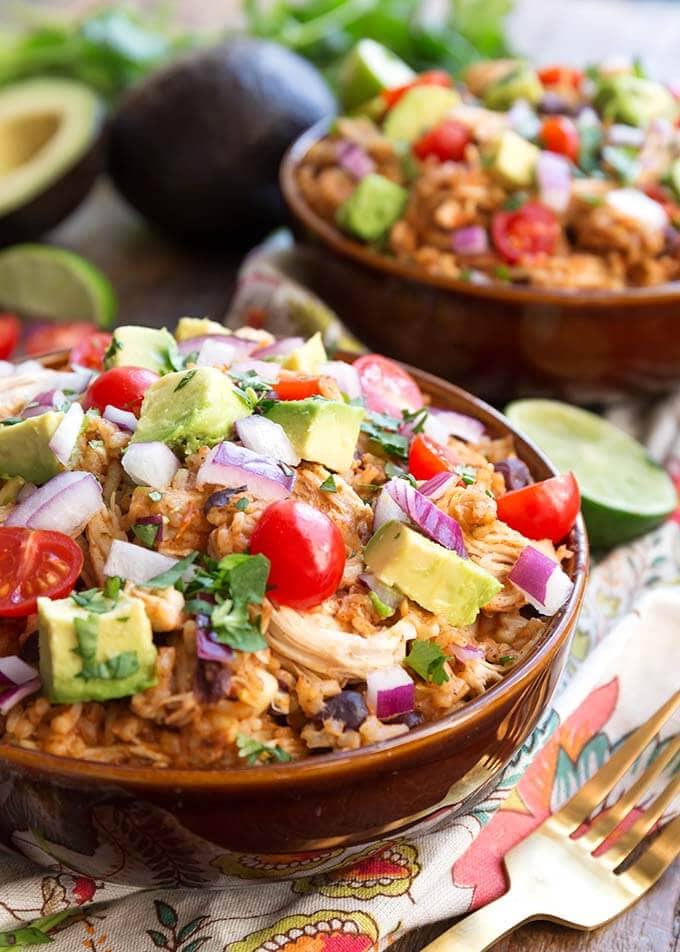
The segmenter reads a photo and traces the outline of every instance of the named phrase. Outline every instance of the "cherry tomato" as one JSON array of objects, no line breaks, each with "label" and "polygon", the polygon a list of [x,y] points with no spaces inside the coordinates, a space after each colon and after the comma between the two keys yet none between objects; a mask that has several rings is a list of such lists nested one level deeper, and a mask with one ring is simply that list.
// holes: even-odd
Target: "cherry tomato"
[{"label": "cherry tomato", "polygon": [[21,322],[15,315],[8,313],[2,313],[0,316],[0,359],[5,360],[9,359],[15,351],[21,335]]},{"label": "cherry tomato", "polygon": [[539,482],[505,494],[498,499],[497,506],[498,518],[528,538],[533,539],[549,539],[554,543],[560,542],[567,534],[573,525],[578,515],[580,507],[580,491],[576,480],[572,472]]},{"label": "cherry tomato", "polygon": [[280,400],[300,400],[320,394],[319,381],[317,378],[309,378],[305,379],[299,379],[281,380],[271,386]]},{"label": "cherry tomato", "polygon": [[461,161],[464,157],[466,148],[471,139],[469,130],[461,123],[452,119],[444,122],[425,133],[413,146],[413,152],[419,159],[423,160],[429,156],[433,156],[442,161]]},{"label": "cherry tomato", "polygon": [[335,593],[343,576],[346,558],[344,542],[339,529],[322,511],[296,499],[286,499],[271,504],[264,510],[251,538],[250,553],[265,555],[271,562],[268,584],[270,597],[277,603],[302,610],[313,608]]},{"label": "cherry tomato", "polygon": [[76,365],[95,370],[102,370],[104,356],[112,340],[112,334],[108,332],[93,332],[81,340],[71,351],[70,360],[71,365]]},{"label": "cherry tomato", "polygon": [[538,75],[542,84],[546,86],[569,86],[576,90],[580,89],[584,78],[583,72],[577,69],[563,66],[553,65],[539,70]]},{"label": "cherry tomato", "polygon": [[544,147],[549,151],[563,155],[574,162],[578,159],[580,148],[580,138],[578,130],[573,120],[564,116],[550,116],[543,120],[540,131],[540,140]]},{"label": "cherry tomato", "polygon": [[424,406],[424,398],[416,382],[410,374],[396,363],[388,358],[375,354],[368,354],[360,357],[353,363],[359,375],[363,397],[368,408],[375,412],[384,413],[400,419],[403,410],[413,412]]},{"label": "cherry tomato", "polygon": [[494,214],[491,227],[494,244],[503,257],[510,263],[516,263],[522,259],[543,253],[550,254],[554,252],[560,235],[559,221],[553,211],[538,202],[530,201],[515,211],[499,211]]},{"label": "cherry tomato", "polygon": [[157,373],[145,368],[130,366],[122,366],[109,369],[96,378],[89,386],[85,396],[85,404],[88,409],[93,407],[103,413],[107,405],[111,405],[120,409],[139,415],[144,395],[147,390],[159,377]]},{"label": "cherry tomato", "polygon": [[0,527],[0,617],[25,617],[35,612],[37,599],[40,595],[58,599],[71,592],[82,570],[83,564],[83,554],[79,546],[69,536],[55,531],[33,530],[21,527]]},{"label": "cherry tomato", "polygon": [[48,353],[62,349],[69,349],[76,346],[85,337],[97,331],[98,327],[92,322],[67,322],[65,323],[41,323],[28,329],[25,347],[27,354],[34,356]]},{"label": "cherry tomato", "polygon": [[409,83],[384,90],[381,95],[388,108],[392,108],[402,97],[406,93],[417,86],[428,85],[434,85],[446,87],[451,87],[453,83],[450,75],[446,72],[442,70],[425,71]]},{"label": "cherry tomato", "polygon": [[427,480],[440,472],[453,471],[457,462],[451,452],[442,444],[424,434],[417,434],[412,441],[409,451],[408,465],[410,473],[418,480]]}]

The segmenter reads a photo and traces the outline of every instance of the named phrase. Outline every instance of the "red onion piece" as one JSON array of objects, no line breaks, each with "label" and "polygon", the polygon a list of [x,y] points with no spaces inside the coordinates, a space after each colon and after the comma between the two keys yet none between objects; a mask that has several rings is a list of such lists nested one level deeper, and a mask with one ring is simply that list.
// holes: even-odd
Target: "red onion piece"
[{"label": "red onion piece", "polygon": [[135,431],[138,423],[137,419],[133,413],[118,408],[112,405],[106,405],[103,415],[103,418],[117,426],[121,429],[131,432]]},{"label": "red onion piece", "polygon": [[644,145],[646,136],[645,130],[638,127],[618,123],[614,123],[607,129],[607,140],[610,145],[618,146],[640,148]]},{"label": "red onion piece", "polygon": [[[177,564],[178,560],[135,544],[115,539],[112,544],[103,571],[104,575],[108,577],[118,576],[137,584],[142,584],[168,570]],[[188,569],[190,575],[192,570]]]},{"label": "red onion piece", "polygon": [[125,471],[136,484],[147,486],[160,490],[166,489],[171,483],[180,466],[179,460],[164,443],[157,441],[134,443],[129,446],[122,458],[122,466]]},{"label": "red onion piece", "polygon": [[458,522],[440,509],[429,499],[404,480],[396,478],[387,483],[385,489],[401,509],[407,514],[410,519],[426,536],[446,548],[453,551],[462,558],[468,558],[461,528]]},{"label": "red onion piece", "polygon": [[413,711],[415,700],[415,684],[403,668],[399,666],[389,668],[369,673],[367,677],[367,703],[369,708],[380,719],[387,719]]},{"label": "red onion piece", "polygon": [[541,201],[558,214],[563,213],[568,206],[571,197],[572,181],[572,174],[568,160],[562,156],[548,151],[541,151],[538,157],[536,167],[536,175]]},{"label": "red onion piece", "polygon": [[214,485],[230,488],[246,485],[249,491],[261,499],[272,500],[285,498],[290,495],[295,481],[295,473],[290,473],[284,465],[255,453],[248,449],[229,442],[223,442],[214,448],[197,472],[197,486]]},{"label": "red onion piece", "polygon": [[[424,432],[436,439],[434,433],[428,433],[428,427],[437,429],[440,434],[445,432],[446,438],[450,436],[472,443],[479,443],[484,436],[486,431],[482,422],[470,416],[453,411],[434,407],[430,409],[424,425]],[[446,439],[439,441],[445,443]]]},{"label": "red onion piece", "polygon": [[451,486],[457,484],[459,480],[458,474],[451,472],[442,472],[437,474],[419,486],[419,491],[430,499],[434,501],[442,497]]},{"label": "red onion piece", "polygon": [[387,522],[392,521],[408,522],[408,518],[406,514],[394,500],[384,486],[381,490],[374,508],[374,532]]},{"label": "red onion piece", "polygon": [[213,633],[199,626],[196,636],[196,652],[199,659],[206,661],[212,661],[223,664],[228,664],[233,660],[234,652],[230,646],[218,643],[214,637]]},{"label": "red onion piece", "polygon": [[0,685],[9,685],[14,686],[21,685],[39,677],[39,672],[16,655],[0,657]]},{"label": "red onion piece", "polygon": [[102,506],[102,490],[94,476],[88,472],[74,471],[61,473],[54,477],[15,508],[6,520],[5,525],[17,525],[32,528],[59,531],[71,536],[77,536],[90,519]]},{"label": "red onion piece", "polygon": [[393,588],[379,581],[376,576],[370,573],[364,573],[360,576],[360,580],[386,605],[394,610],[398,607],[404,596]]},{"label": "red onion piece", "polygon": [[462,646],[455,644],[451,646],[451,651],[456,659],[463,663],[476,660],[484,660],[486,655],[482,646],[470,644]]},{"label": "red onion piece", "polygon": [[528,139],[533,139],[538,133],[540,129],[541,121],[529,103],[523,99],[516,100],[508,111],[507,118],[512,129],[522,137]]},{"label": "red onion piece", "polygon": [[261,380],[267,383],[275,383],[279,378],[281,373],[281,369],[280,365],[272,361],[268,361],[251,358],[245,358],[234,363],[230,369],[230,374],[235,375],[243,375],[253,371]]},{"label": "red onion piece", "polygon": [[365,150],[356,143],[346,140],[338,143],[336,154],[336,159],[339,166],[353,178],[358,181],[375,171],[376,167],[375,162]]},{"label": "red onion piece", "polygon": [[63,466],[67,466],[75,448],[84,420],[84,412],[82,406],[78,403],[72,403],[48,443],[49,448]]},{"label": "red onion piece", "polygon": [[72,471],[59,474],[21,500],[19,504],[14,508],[5,521],[6,526],[26,526],[29,520],[41,506],[50,500],[58,493],[69,486],[79,482],[87,473],[80,471]]},{"label": "red onion piece", "polygon": [[524,594],[528,602],[543,615],[553,615],[560,609],[571,593],[573,584],[557,563],[534,547],[528,544],[522,551],[517,561],[508,575],[508,579]]},{"label": "red onion piece", "polygon": [[229,346],[231,356],[222,363],[230,363],[240,358],[249,356],[257,347],[257,342],[229,334],[209,334],[186,339],[178,343],[178,350],[181,356],[185,357],[193,353],[200,353],[204,344],[209,342]]},{"label": "red onion piece", "polygon": [[320,367],[318,372],[322,375],[329,376],[335,380],[339,387],[342,393],[346,395],[349,400],[362,399],[362,391],[358,373],[352,364],[341,361],[331,361],[324,364]]},{"label": "red onion piece", "polygon": [[525,463],[517,457],[510,457],[494,464],[494,470],[501,473],[503,477],[506,490],[511,491],[523,488],[532,482],[530,471]]},{"label": "red onion piece", "polygon": [[239,437],[246,448],[263,457],[271,458],[292,466],[298,466],[301,458],[296,454],[291,442],[284,430],[280,425],[262,416],[252,415],[236,422],[236,430]]},{"label": "red onion piece", "polygon": [[462,255],[475,255],[487,253],[489,245],[487,232],[484,227],[480,225],[472,225],[454,231],[451,236],[451,247],[455,254]]},{"label": "red onion piece", "polygon": [[30,497],[34,493],[37,491],[37,486],[32,483],[26,483],[21,489],[18,494],[16,498],[18,502],[22,502]]},{"label": "red onion piece", "polygon": [[271,344],[257,350],[256,355],[258,360],[273,357],[282,357],[286,356],[303,345],[305,341],[303,337],[291,337],[278,340]]},{"label": "red onion piece", "polygon": [[9,688],[0,694],[0,714],[5,715],[18,703],[26,697],[40,690],[41,686],[41,681],[38,677],[23,684]]},{"label": "red onion piece", "polygon": [[49,390],[37,394],[26,407],[22,410],[21,415],[22,419],[27,419],[41,414],[51,409],[61,409],[67,399],[62,390]]}]

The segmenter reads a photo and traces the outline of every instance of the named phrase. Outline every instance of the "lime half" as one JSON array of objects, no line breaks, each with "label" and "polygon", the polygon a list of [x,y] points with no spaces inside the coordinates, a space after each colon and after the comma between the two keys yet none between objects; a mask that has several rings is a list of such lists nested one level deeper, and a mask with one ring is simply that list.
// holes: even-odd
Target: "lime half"
[{"label": "lime half", "polygon": [[60,321],[92,321],[102,327],[110,327],[116,314],[116,300],[111,284],[99,270],[75,253],[47,245],[23,244],[10,247],[0,252],[0,307],[28,317]]},{"label": "lime half", "polygon": [[506,414],[515,427],[534,441],[559,471],[574,471],[582,493],[582,509],[592,546],[608,547],[628,541],[657,526],[676,508],[677,498],[673,484],[665,470],[650,459],[645,448],[630,436],[597,415],[557,401],[533,399],[512,402],[506,409]]}]

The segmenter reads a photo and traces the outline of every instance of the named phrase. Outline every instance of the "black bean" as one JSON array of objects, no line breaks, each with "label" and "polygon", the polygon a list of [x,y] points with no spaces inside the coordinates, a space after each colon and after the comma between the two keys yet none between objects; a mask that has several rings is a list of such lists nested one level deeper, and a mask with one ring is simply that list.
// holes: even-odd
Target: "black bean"
[{"label": "black bean", "polygon": [[216,702],[228,695],[231,684],[231,677],[229,669],[220,663],[209,661],[205,661],[198,659],[194,682],[194,692],[200,701],[207,704]]},{"label": "black bean", "polygon": [[368,716],[368,710],[364,697],[360,692],[352,690],[345,690],[328,699],[318,719],[319,723],[328,718],[343,722],[348,729],[353,730],[358,729]]},{"label": "black bean", "polygon": [[494,464],[494,469],[502,474],[504,479],[506,490],[510,491],[523,488],[532,482],[531,476],[528,468],[523,461],[515,457],[511,457]]}]

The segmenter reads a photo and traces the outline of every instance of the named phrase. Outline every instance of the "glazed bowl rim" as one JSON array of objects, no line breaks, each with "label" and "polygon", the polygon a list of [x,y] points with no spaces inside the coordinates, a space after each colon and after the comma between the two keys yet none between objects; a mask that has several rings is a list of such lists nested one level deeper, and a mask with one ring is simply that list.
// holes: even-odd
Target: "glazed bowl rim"
[{"label": "glazed bowl rim", "polygon": [[[548,621],[549,627],[536,648],[500,681],[458,709],[434,721],[422,724],[406,734],[351,751],[330,753],[286,763],[233,768],[174,768],[109,764],[57,755],[0,743],[0,759],[33,771],[69,779],[88,779],[131,787],[186,789],[202,788],[207,791],[237,791],[243,793],[274,784],[295,785],[340,773],[344,779],[366,769],[384,767],[385,760],[421,751],[448,733],[471,727],[488,706],[520,690],[533,679],[540,670],[549,665],[573,630],[582,602],[589,569],[589,546],[583,518],[579,515],[569,542],[574,555],[573,588],[569,598],[558,614]],[[512,435],[517,442],[517,449],[527,449],[552,476],[558,472],[531,440],[520,434],[500,412],[462,388],[431,374],[403,364],[427,393],[443,388],[452,403],[463,403],[468,411],[489,418],[498,432]],[[61,351],[41,358],[46,366],[60,366],[69,352]]]},{"label": "glazed bowl rim", "polygon": [[304,199],[296,181],[296,171],[306,153],[327,131],[332,120],[327,116],[302,133],[286,151],[280,167],[279,183],[290,212],[302,225],[333,252],[366,268],[408,281],[464,296],[538,305],[555,304],[565,308],[577,310],[582,307],[611,307],[624,308],[680,301],[680,281],[668,282],[659,285],[620,289],[586,290],[554,289],[517,285],[496,281],[486,284],[476,284],[442,275],[430,274],[417,265],[399,261],[352,240],[315,212]]}]

